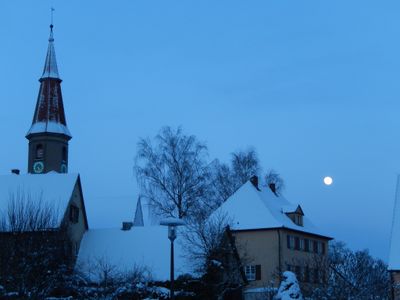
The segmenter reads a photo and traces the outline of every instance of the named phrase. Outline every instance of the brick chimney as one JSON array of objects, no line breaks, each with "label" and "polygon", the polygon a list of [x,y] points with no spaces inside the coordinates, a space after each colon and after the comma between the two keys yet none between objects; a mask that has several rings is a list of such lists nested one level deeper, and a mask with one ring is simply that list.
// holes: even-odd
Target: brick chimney
[{"label": "brick chimney", "polygon": [[274,183],[269,183],[269,187],[274,194],[277,195],[276,190],[276,184]]},{"label": "brick chimney", "polygon": [[12,169],[11,172],[13,174],[19,175],[20,174],[20,170],[18,169]]},{"label": "brick chimney", "polygon": [[126,231],[132,230],[131,229],[133,226],[133,222],[122,222],[122,226],[121,230]]},{"label": "brick chimney", "polygon": [[251,177],[250,180],[250,181],[257,190],[261,190],[259,188],[259,183],[258,176],[255,175]]}]

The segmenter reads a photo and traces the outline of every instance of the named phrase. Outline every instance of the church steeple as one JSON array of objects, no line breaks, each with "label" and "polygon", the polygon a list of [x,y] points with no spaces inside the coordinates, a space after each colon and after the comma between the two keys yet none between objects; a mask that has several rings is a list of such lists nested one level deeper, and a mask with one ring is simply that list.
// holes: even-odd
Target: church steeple
[{"label": "church steeple", "polygon": [[68,142],[72,137],[68,129],[65,116],[61,88],[61,81],[58,71],[54,46],[53,27],[53,24],[50,25],[50,34],[46,58],[42,75],[39,80],[40,87],[35,110],[31,127],[25,137],[29,140],[28,173],[45,173],[51,171],[66,173],[68,166]]},{"label": "church steeple", "polygon": [[56,58],[54,46],[53,29],[54,26],[51,23],[50,28],[50,36],[48,40],[49,42],[46,58],[42,76],[41,75],[41,79],[46,78],[53,78],[60,79],[59,77],[57,64],[56,62]]}]

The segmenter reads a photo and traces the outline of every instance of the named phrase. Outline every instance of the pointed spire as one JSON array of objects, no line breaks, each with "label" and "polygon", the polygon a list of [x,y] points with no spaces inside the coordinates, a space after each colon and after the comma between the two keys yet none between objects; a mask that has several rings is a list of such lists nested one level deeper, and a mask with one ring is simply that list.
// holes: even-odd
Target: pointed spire
[{"label": "pointed spire", "polygon": [[58,73],[55,50],[54,49],[53,25],[51,22],[50,29],[50,35],[48,41],[49,41],[45,63],[42,76],[39,80],[40,84],[39,93],[33,118],[32,125],[26,136],[28,139],[31,134],[45,133],[47,132],[65,135],[69,139],[72,137],[67,127],[61,91],[61,80]]},{"label": "pointed spire", "polygon": [[50,27],[50,35],[48,41],[49,41],[47,53],[44,67],[41,79],[47,78],[51,78],[60,79],[58,72],[58,69],[57,65],[55,52],[54,45],[53,28],[53,24],[51,24]]},{"label": "pointed spire", "polygon": [[141,202],[141,198],[139,195],[136,208],[135,216],[133,224],[135,226],[144,226],[143,215]]}]

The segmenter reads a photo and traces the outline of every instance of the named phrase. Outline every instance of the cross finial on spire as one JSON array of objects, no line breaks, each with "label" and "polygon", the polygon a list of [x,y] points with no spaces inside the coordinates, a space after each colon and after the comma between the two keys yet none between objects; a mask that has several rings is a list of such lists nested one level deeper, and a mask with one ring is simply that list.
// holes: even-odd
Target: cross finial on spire
[{"label": "cross finial on spire", "polygon": [[52,6],[51,8],[51,27],[53,24],[53,14],[55,10]]},{"label": "cross finial on spire", "polygon": [[53,42],[54,41],[53,34],[53,29],[54,25],[53,24],[53,14],[55,10],[52,6],[51,9],[51,17],[50,32],[49,42]]}]

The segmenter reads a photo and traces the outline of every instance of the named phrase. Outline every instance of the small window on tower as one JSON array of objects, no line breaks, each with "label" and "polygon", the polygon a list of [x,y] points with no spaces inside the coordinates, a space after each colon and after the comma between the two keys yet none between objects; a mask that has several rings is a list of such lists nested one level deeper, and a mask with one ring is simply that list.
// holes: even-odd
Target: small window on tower
[{"label": "small window on tower", "polygon": [[36,147],[36,159],[42,159],[44,155],[44,151],[43,146],[42,144],[38,144]]},{"label": "small window on tower", "polygon": [[65,163],[67,160],[67,151],[66,147],[63,147],[62,150],[62,159]]}]

